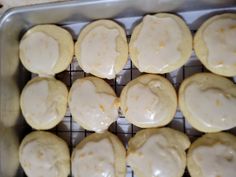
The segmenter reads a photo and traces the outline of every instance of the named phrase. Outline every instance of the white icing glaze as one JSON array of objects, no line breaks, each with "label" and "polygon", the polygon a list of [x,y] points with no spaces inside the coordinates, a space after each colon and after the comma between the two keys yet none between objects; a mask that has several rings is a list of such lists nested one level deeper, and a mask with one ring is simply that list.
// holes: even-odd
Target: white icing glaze
[{"label": "white icing glaze", "polygon": [[236,126],[235,122],[236,108],[235,110],[236,104],[236,98],[229,94],[218,88],[201,88],[201,84],[196,83],[192,83],[186,87],[185,93],[184,97],[186,101],[186,105],[189,111],[192,115],[196,119],[208,127],[211,127],[223,129],[228,129],[233,127]]},{"label": "white icing glaze", "polygon": [[30,119],[37,124],[45,124],[49,123],[54,120],[58,118],[58,112],[57,107],[59,103],[58,102],[57,97],[52,97],[49,95],[53,92],[50,91],[49,84],[46,80],[41,80],[41,81],[30,84],[23,93],[22,96],[21,101],[22,99],[22,105],[24,109],[23,111],[25,116],[26,117]]},{"label": "white icing glaze", "polygon": [[24,38],[23,39],[20,44],[20,50],[25,58],[29,66],[28,67],[32,68],[34,71],[40,74],[54,74],[52,70],[55,66],[59,58],[59,54],[60,54],[58,41],[53,38],[50,36],[42,32],[35,32],[30,34]]},{"label": "white icing glaze", "polygon": [[116,39],[119,35],[119,31],[116,29],[111,29],[107,28],[104,26],[98,26],[89,31],[89,33],[84,37],[82,42],[81,45],[81,59],[80,59],[82,67],[85,72],[90,73],[94,72],[97,73],[105,78],[109,79],[114,78],[116,73],[115,68],[116,60],[119,55],[119,52],[117,52]]},{"label": "white icing glaze", "polygon": [[[153,80],[146,85],[144,85],[140,83],[134,84],[136,85],[131,86],[127,92],[126,105],[127,117],[134,118],[133,122],[141,123],[147,125],[160,122],[161,121],[168,115],[168,109],[166,109],[166,106],[168,106],[168,101],[170,101],[159,92],[162,92],[162,84],[161,82],[157,80]],[[154,91],[155,88],[155,93]]]},{"label": "white icing glaze", "polygon": [[225,19],[219,19],[215,21],[208,25],[206,29],[204,30],[203,35],[204,40],[208,49],[208,55],[207,59],[210,66],[217,68],[228,67],[236,67],[236,42],[235,38],[236,34],[236,20],[227,18],[229,19],[223,18]]},{"label": "white icing glaze", "polygon": [[128,165],[129,165],[134,169],[136,169],[140,171],[144,176],[151,177],[176,177],[176,174],[178,174],[180,169],[181,169],[182,165],[181,159],[176,149],[168,143],[168,141],[164,136],[160,135],[152,135],[151,137],[146,140],[146,141],[140,148],[128,155],[127,160]]},{"label": "white icing glaze", "polygon": [[140,71],[144,72],[150,70],[158,72],[162,72],[166,68],[171,65],[176,63],[181,57],[181,53],[178,48],[181,42],[182,38],[182,33],[180,28],[176,21],[168,17],[162,18],[148,15],[144,17],[142,26],[140,31],[135,42],[134,41],[134,46],[138,52],[138,56],[137,60]]},{"label": "white icing glaze", "polygon": [[30,142],[29,142],[23,147],[21,157],[21,162],[23,165],[27,175],[37,177],[41,177],[45,176],[50,177],[54,177],[59,176],[59,167],[57,163],[61,163],[57,161],[58,157],[58,155],[53,148],[50,148],[50,146],[47,146],[35,140],[34,140]]},{"label": "white icing glaze", "polygon": [[208,146],[210,147],[205,146],[201,146],[193,150],[193,159],[200,169],[204,177],[235,177],[236,159],[236,150],[229,146],[221,144],[216,144],[213,146]]},{"label": "white icing glaze", "polygon": [[115,159],[112,145],[109,141],[108,139],[104,139],[97,142],[88,142],[83,148],[76,151],[73,159],[72,160],[72,172],[74,176],[75,177],[115,177],[115,171],[114,167]]},{"label": "white icing glaze", "polygon": [[74,83],[72,87],[71,94],[71,99],[69,103],[71,112],[75,119],[79,119],[79,122],[83,123],[87,127],[92,130],[98,132],[106,130],[112,122],[113,122],[117,119],[118,115],[118,109],[115,104],[117,98],[114,96],[105,93],[101,93],[96,91],[96,87],[91,81],[87,80],[80,81],[75,83]]}]

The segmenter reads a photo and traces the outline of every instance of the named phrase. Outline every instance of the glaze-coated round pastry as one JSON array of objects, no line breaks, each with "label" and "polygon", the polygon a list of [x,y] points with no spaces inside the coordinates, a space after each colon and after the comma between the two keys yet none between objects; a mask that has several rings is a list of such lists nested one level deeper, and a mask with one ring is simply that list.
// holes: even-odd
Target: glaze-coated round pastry
[{"label": "glaze-coated round pastry", "polygon": [[35,131],[26,136],[21,143],[19,153],[19,157],[21,165],[24,171],[28,177],[37,177],[41,176],[48,177],[68,177],[70,170],[70,156],[68,147],[66,143],[62,139],[51,133],[47,132],[39,131]]},{"label": "glaze-coated round pastry", "polygon": [[236,137],[229,133],[220,132],[222,133],[216,133],[206,134],[196,140],[191,146],[188,152],[187,157],[187,164],[188,170],[191,176],[192,177],[235,177],[236,157]]},{"label": "glaze-coated round pastry", "polygon": [[98,77],[104,78],[111,79],[115,78],[115,75],[121,71],[125,65],[127,61],[128,57],[128,46],[125,31],[121,26],[114,22],[110,20],[99,20],[89,24],[84,28],[82,30],[79,35],[78,39],[75,45],[75,54],[77,58],[78,62],[80,66],[86,73],[90,73]]},{"label": "glaze-coated round pastry", "polygon": [[139,77],[129,82],[123,89],[120,97],[121,101],[121,109],[123,113],[128,120],[128,121],[137,126],[143,128],[158,127],[163,126],[169,123],[173,118],[175,114],[177,106],[177,98],[175,90],[171,83],[163,77],[158,75],[147,74]]},{"label": "glaze-coated round pastry", "polygon": [[217,15],[210,18],[205,22],[201,26],[197,32],[194,38],[194,49],[197,56],[204,66],[212,72],[220,75],[227,76],[236,76],[236,41],[234,40],[236,35],[236,14],[230,13],[225,14]]},{"label": "glaze-coated round pastry", "polygon": [[131,38],[129,45],[129,50],[131,59],[134,64],[141,72],[152,73],[167,73],[175,70],[179,68],[186,63],[190,56],[192,52],[192,37],[191,33],[189,29],[183,20],[179,17],[175,15],[166,13],[161,13],[154,15],[147,15],[143,18],[142,22],[135,27],[132,33]]},{"label": "glaze-coated round pastry", "polygon": [[185,150],[190,146],[190,142],[187,136],[183,133],[173,129],[169,128],[162,128],[158,129],[145,129],[138,132],[134,137],[130,139],[128,145],[127,164],[134,170],[135,176],[140,177],[149,177],[153,176],[164,177],[181,177],[183,176],[186,164],[186,155]]},{"label": "glaze-coated round pastry", "polygon": [[107,132],[101,133],[95,133],[90,135],[81,141],[76,147],[73,151],[71,159],[72,169],[72,175],[75,177],[126,177],[126,163],[125,159],[126,155],[126,151],[123,145],[117,137],[111,133]]},{"label": "glaze-coated round pastry", "polygon": [[108,83],[103,80],[99,78],[93,77],[84,77],[86,78],[77,79],[73,84],[70,90],[68,100],[70,110],[73,118],[79,125],[88,130],[99,132],[107,130],[110,125],[115,121],[116,121],[118,117],[119,99],[117,98],[115,93]]},{"label": "glaze-coated round pastry", "polygon": [[21,39],[19,47],[19,56],[21,61],[25,68],[33,73],[38,74],[42,76],[54,75],[57,73],[61,72],[67,68],[72,60],[74,53],[74,43],[72,37],[70,33],[64,29],[58,26],[54,25],[37,25],[28,30]]},{"label": "glaze-coated round pastry", "polygon": [[216,132],[224,130],[230,129],[236,126],[236,117],[235,119],[236,111],[236,87],[234,83],[226,78],[216,75],[209,73],[198,73],[184,80],[181,85],[179,91],[179,105],[180,109],[187,120],[193,127],[200,131],[205,132]]},{"label": "glaze-coated round pastry", "polygon": [[64,83],[53,78],[46,78],[36,77],[28,82],[21,93],[20,104],[23,115],[26,121],[32,128],[40,130],[44,130],[52,128],[55,126],[63,119],[67,109],[68,90]]}]

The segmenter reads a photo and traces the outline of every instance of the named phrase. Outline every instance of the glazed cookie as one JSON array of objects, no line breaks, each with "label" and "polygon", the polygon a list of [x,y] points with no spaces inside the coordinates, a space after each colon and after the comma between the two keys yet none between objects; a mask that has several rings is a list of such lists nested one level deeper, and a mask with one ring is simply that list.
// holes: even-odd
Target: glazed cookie
[{"label": "glazed cookie", "polygon": [[66,112],[67,107],[68,91],[66,87],[62,82],[57,80],[53,78],[42,78],[38,77],[33,79],[27,83],[22,92],[20,100],[20,104],[23,115],[26,121],[29,125],[35,129],[42,130],[53,128],[55,126],[62,120]]},{"label": "glazed cookie", "polygon": [[92,131],[101,132],[107,129],[118,117],[119,100],[116,95],[112,88],[103,80],[95,77],[84,77],[86,78],[77,79],[73,84],[70,90],[69,95],[68,101],[71,113],[75,121],[84,128]]},{"label": "glazed cookie", "polygon": [[217,133],[207,134],[196,140],[191,146],[188,153],[187,158],[187,164],[188,170],[191,176],[192,177],[235,177],[236,157],[236,137],[228,133]]},{"label": "glazed cookie", "polygon": [[141,23],[134,28],[129,45],[129,48],[131,59],[134,64],[141,72],[152,73],[167,73],[179,68],[186,63],[190,56],[192,52],[192,38],[191,33],[189,29],[183,20],[179,17],[175,15],[164,13],[153,15],[146,15],[143,19]]},{"label": "glazed cookie", "polygon": [[21,165],[25,172],[28,177],[42,176],[53,177],[68,177],[70,170],[70,159],[69,150],[67,144],[62,139],[51,133],[47,132],[39,131],[35,131],[26,136],[23,140],[20,146],[19,155]]},{"label": "glazed cookie", "polygon": [[230,129],[236,126],[236,117],[235,119],[236,111],[236,87],[233,82],[223,77],[209,73],[198,73],[184,80],[181,85],[179,91],[179,105],[181,110],[185,117],[192,126],[200,131],[205,132],[216,132],[224,130]]},{"label": "glazed cookie", "polygon": [[126,173],[126,163],[125,159],[126,153],[124,146],[116,136],[106,131],[106,132],[100,134],[96,133],[90,135],[81,141],[76,147],[73,151],[71,159],[72,167],[72,175],[75,177],[100,177],[104,176],[108,177],[125,177]]},{"label": "glazed cookie", "polygon": [[123,113],[128,120],[128,121],[137,126],[143,128],[158,127],[163,126],[169,123],[173,118],[175,114],[177,106],[177,98],[176,93],[174,88],[168,80],[161,76],[148,74],[147,75],[143,75],[133,80],[126,85],[122,91],[120,99],[121,99],[121,109]]},{"label": "glazed cookie", "polygon": [[26,32],[20,42],[19,51],[20,59],[25,68],[33,73],[38,74],[42,76],[49,75],[53,75],[62,71],[66,69],[69,65],[71,61],[74,54],[74,43],[72,37],[70,33],[64,29],[58,26],[54,25],[37,25]]},{"label": "glazed cookie", "polygon": [[236,76],[236,42],[234,39],[236,35],[236,14],[226,13],[227,14],[217,15],[211,18],[204,22],[197,32],[194,38],[194,48],[197,56],[206,68],[214,73],[225,76]]},{"label": "glazed cookie", "polygon": [[181,132],[170,128],[161,128],[159,129],[145,129],[140,131],[132,138],[130,140],[128,144],[128,149],[127,162],[131,167],[134,171],[135,175],[138,177],[149,177],[153,176],[168,177],[182,177],[185,169],[186,163],[186,155],[185,150],[190,146],[190,142],[187,136]]},{"label": "glazed cookie", "polygon": [[114,22],[110,20],[100,20],[93,22],[86,26],[81,32],[75,45],[75,54],[80,66],[86,73],[90,73],[98,77],[104,78],[111,79],[115,78],[115,75],[122,70],[127,61],[128,57],[128,46],[125,31],[121,26]]}]

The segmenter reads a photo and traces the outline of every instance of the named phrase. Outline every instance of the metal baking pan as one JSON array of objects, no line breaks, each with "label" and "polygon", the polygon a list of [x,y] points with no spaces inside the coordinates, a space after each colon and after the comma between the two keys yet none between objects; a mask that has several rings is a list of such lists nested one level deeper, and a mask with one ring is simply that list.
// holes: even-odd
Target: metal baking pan
[{"label": "metal baking pan", "polygon": [[[12,9],[3,14],[0,20],[0,112],[0,177],[11,177],[15,176],[20,177],[26,176],[19,166],[17,159],[17,148],[19,143],[24,136],[32,130],[25,122],[21,114],[19,107],[19,95],[26,82],[33,77],[21,64],[18,57],[18,47],[19,41],[26,30],[35,25],[52,23],[61,26],[70,31],[75,41],[81,29],[84,25],[93,20],[106,18],[113,19],[122,25],[126,29],[127,37],[129,38],[133,28],[145,14],[161,12],[171,12],[179,15],[185,20],[194,34],[203,21],[211,16],[225,12],[236,12],[236,0],[203,0],[199,1],[191,0],[168,0],[164,1],[158,0],[82,0],[80,1],[75,1],[55,3],[17,8]],[[50,130],[67,141],[70,151],[82,139],[92,132],[83,129],[73,121],[70,112],[68,111],[63,121],[55,128]],[[170,80],[177,89],[182,80],[190,75],[197,72],[201,72],[206,70],[196,58],[195,54],[193,53],[188,63],[178,70],[163,76]],[[132,64],[130,59],[124,69],[113,80],[107,81],[114,89],[118,96],[123,87],[131,80],[140,75],[140,73]],[[120,114],[118,120],[110,127],[110,131],[118,135],[125,145],[131,136],[133,136],[139,129],[127,122],[123,115]],[[63,81],[69,88],[75,79],[88,75],[83,72],[74,59],[69,68],[65,71],[57,75],[56,78]],[[169,126],[184,132],[193,140],[202,134],[193,129],[185,120],[181,113],[178,110],[174,119],[168,126]],[[127,177],[133,177],[133,171],[127,166]],[[231,132],[236,134],[236,130],[234,128]],[[187,172],[184,176],[189,176]]]}]

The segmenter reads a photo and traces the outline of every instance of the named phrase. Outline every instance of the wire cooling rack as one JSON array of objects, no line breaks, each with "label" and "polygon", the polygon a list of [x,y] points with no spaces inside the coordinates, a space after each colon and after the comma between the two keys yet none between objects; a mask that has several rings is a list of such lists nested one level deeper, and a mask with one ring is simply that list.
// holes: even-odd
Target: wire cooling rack
[{"label": "wire cooling rack", "polygon": [[[66,115],[64,119],[56,128],[52,130],[58,135],[67,141],[71,151],[82,139],[93,132],[85,130],[76,123],[73,119],[69,110],[68,110]],[[193,53],[188,63],[179,69],[173,72],[167,74],[161,75],[168,79],[174,86],[177,91],[181,83],[184,79],[190,76],[195,73],[203,72],[207,71],[197,59],[194,53]],[[122,71],[117,75],[115,79],[111,80],[106,80],[113,88],[118,96],[120,96],[121,91],[126,84],[133,79],[134,79],[142,74],[138,70],[132,63],[130,58]],[[126,147],[128,141],[140,128],[137,127],[128,122],[124,116],[120,111],[119,116],[116,122],[115,122],[110,126],[109,131],[117,135]],[[174,118],[168,126],[181,131],[188,135],[191,140],[193,140],[202,135],[202,134],[191,127],[182,114],[178,109]],[[75,58],[74,57],[73,61],[68,70],[56,76],[56,78],[64,82],[70,88],[72,84],[76,79],[85,77],[89,75],[84,72],[79,66]],[[127,177],[135,177],[130,167],[127,166]],[[189,175],[187,171],[184,176],[188,177]]]},{"label": "wire cooling rack", "polygon": [[[85,130],[76,123],[73,119],[69,110],[69,108],[64,119],[59,125],[55,127],[52,131],[62,138],[67,142],[69,146],[71,151],[82,139],[93,132]],[[177,90],[183,79],[195,73],[205,71],[205,69],[196,58],[194,53],[191,58],[190,62],[176,71],[168,74],[162,75],[169,80]],[[118,96],[120,96],[121,91],[126,84],[133,79],[134,79],[142,74],[138,70],[132,63],[129,58],[128,62],[122,71],[117,75],[115,79],[111,80],[106,80],[113,88]],[[137,127],[128,122],[124,116],[120,111],[119,116],[116,122],[115,122],[110,126],[109,131],[117,135],[126,147],[128,141],[140,128]],[[89,75],[84,72],[79,66],[75,58],[74,58],[72,63],[68,69],[68,70],[56,76],[57,79],[62,81],[70,88],[72,84],[76,79],[85,77]],[[168,126],[181,131],[185,133],[192,139],[199,137],[201,133],[191,128],[191,127],[185,120],[181,112],[178,109],[174,118]],[[127,167],[127,177],[135,177],[130,167]],[[185,176],[188,176],[187,172]]]},{"label": "wire cooling rack", "polygon": [[[76,145],[84,138],[93,132],[85,130],[76,123],[73,119],[69,109],[67,109],[67,112],[62,122],[58,124],[55,128],[50,131],[56,134],[67,142],[71,152]],[[161,75],[168,79],[173,85],[177,91],[182,81],[186,78],[190,76],[195,73],[204,72],[208,72],[196,57],[194,52],[193,52],[188,62],[183,66],[177,70],[173,72],[167,74]],[[132,63],[130,59],[129,59],[126,65],[121,72],[117,75],[115,79],[111,80],[106,80],[113,88],[117,95],[120,96],[121,91],[126,84],[130,81],[134,79],[142,74],[138,70]],[[115,122],[110,126],[109,131],[117,135],[126,147],[128,141],[140,128],[137,127],[129,123],[121,112],[119,112],[119,116],[116,122]],[[76,79],[85,77],[90,75],[81,70],[75,57],[67,70],[61,73],[56,75],[57,79],[65,83],[69,90],[73,83]],[[190,140],[194,141],[193,140],[202,135],[202,133],[192,128],[191,126],[185,119],[181,112],[177,109],[174,119],[170,122],[167,126],[183,132],[189,136]],[[142,17],[135,17],[132,19],[128,19],[126,18],[118,20],[126,29],[128,41],[130,39],[130,35],[132,30],[132,26]],[[75,41],[80,30],[86,23],[72,24],[74,25],[62,26],[71,32]],[[133,172],[129,166],[127,166],[127,173],[126,177],[134,177]],[[189,177],[187,169],[183,177]],[[230,131],[236,135],[236,128]],[[192,32],[193,34],[197,31],[192,28]]]}]

